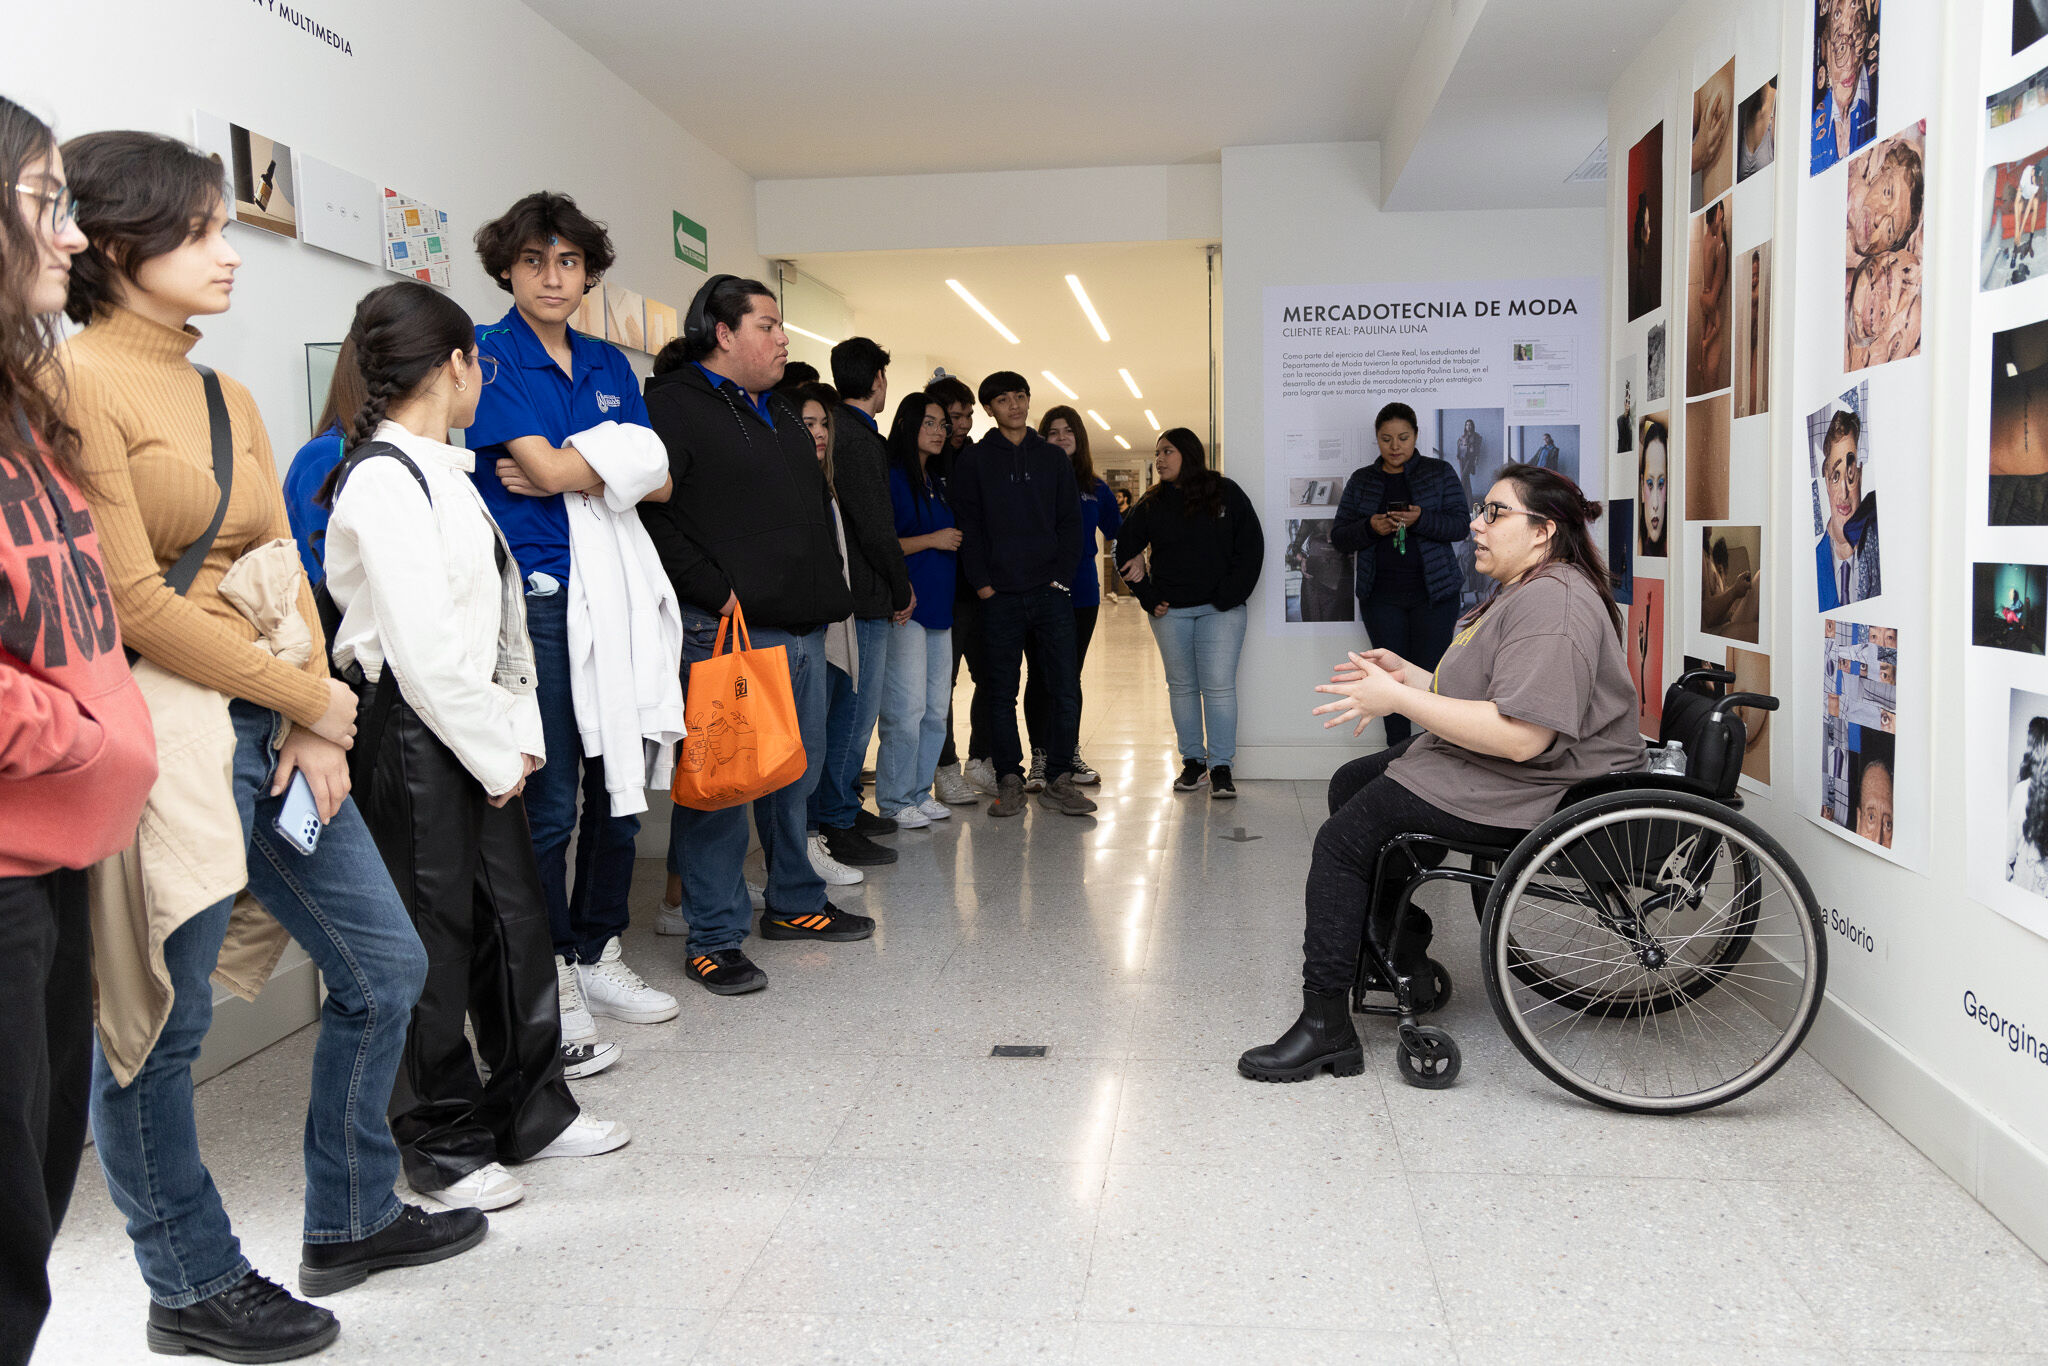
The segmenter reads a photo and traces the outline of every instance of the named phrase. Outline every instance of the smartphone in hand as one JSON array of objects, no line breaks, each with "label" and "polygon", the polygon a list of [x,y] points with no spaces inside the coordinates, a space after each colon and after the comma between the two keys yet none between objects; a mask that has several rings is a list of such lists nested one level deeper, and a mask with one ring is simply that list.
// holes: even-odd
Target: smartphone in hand
[{"label": "smartphone in hand", "polygon": [[277,834],[303,855],[309,855],[316,849],[324,825],[303,770],[294,772],[283,798],[282,805],[273,825]]}]

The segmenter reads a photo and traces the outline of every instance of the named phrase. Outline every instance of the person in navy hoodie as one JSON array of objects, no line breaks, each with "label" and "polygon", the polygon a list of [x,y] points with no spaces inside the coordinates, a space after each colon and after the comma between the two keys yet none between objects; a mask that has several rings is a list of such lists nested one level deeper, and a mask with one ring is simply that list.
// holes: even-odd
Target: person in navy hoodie
[{"label": "person in navy hoodie", "polygon": [[[1096,475],[1082,416],[1071,406],[1058,405],[1046,411],[1039,424],[1039,434],[1066,452],[1073,466],[1082,519],[1082,555],[1071,582],[1075,627],[1076,738],[1078,742],[1080,711],[1086,700],[1079,679],[1098,619],[1101,603],[1101,575],[1097,560],[1099,534],[1105,542],[1113,543],[1123,521],[1120,506],[1106,482]],[[1032,745],[1032,764],[1025,783],[1027,792],[1041,790],[1046,778],[1046,748],[1052,728],[1050,689],[1035,661],[1024,695],[1025,718]],[[1099,785],[1100,776],[1082,760],[1077,746],[1070,763],[1076,785]]]}]

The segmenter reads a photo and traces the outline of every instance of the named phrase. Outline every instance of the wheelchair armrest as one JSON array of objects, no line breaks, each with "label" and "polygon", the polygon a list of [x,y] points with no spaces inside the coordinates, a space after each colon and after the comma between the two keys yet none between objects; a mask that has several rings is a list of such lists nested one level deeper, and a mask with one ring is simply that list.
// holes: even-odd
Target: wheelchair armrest
[{"label": "wheelchair armrest", "polygon": [[1710,784],[1686,775],[1653,773],[1642,771],[1622,771],[1584,780],[1568,789],[1560,803],[1560,809],[1584,801],[1618,792],[1637,790],[1677,791],[1703,797],[1734,809],[1740,809],[1742,804],[1739,793],[1719,794]]}]

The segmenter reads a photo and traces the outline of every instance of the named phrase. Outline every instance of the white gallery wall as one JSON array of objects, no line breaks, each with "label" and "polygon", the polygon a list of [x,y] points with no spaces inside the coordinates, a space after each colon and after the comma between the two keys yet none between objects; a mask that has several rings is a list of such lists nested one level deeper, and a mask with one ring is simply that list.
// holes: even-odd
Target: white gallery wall
[{"label": "white gallery wall", "polygon": [[[1690,3],[1614,86],[1610,103],[1610,351],[1640,356],[1654,324],[1668,327],[1669,392],[1635,412],[1672,411],[1670,558],[1636,561],[1634,581],[1665,580],[1664,679],[1690,654],[1716,658],[1728,637],[1700,629],[1702,527],[1762,526],[1760,634],[1741,648],[1768,658],[1772,690],[1784,703],[1768,728],[1768,784],[1745,781],[1746,808],[1801,864],[1825,913],[1830,953],[1829,999],[1807,1049],[2038,1251],[2048,1249],[2048,1045],[2022,1044],[2048,1030],[2048,942],[1971,894],[1985,846],[2004,848],[2003,804],[1978,800],[1977,821],[2000,819],[1996,841],[1972,829],[1969,746],[1988,736],[2002,772],[2008,733],[2002,696],[1995,726],[1980,723],[1969,611],[1971,560],[1993,558],[1969,539],[1984,521],[1986,338],[1974,312],[1984,178],[1984,93],[2048,65],[2048,46],[2024,63],[2006,54],[2011,0],[1885,0],[1881,14],[1881,81],[1871,148],[1927,122],[1921,340],[1880,356],[1844,353],[1844,202],[1853,163],[1811,174],[1814,12],[1811,0]],[[1689,241],[1696,216],[1688,192],[1695,92],[1733,59],[1737,102],[1775,73],[1779,87],[1775,165],[1731,191],[1734,259],[1764,240],[1772,244],[1768,413],[1737,417],[1726,479],[1729,509],[1685,506],[1711,482],[1689,476],[1685,404],[1716,392],[1712,378],[1688,388],[1686,339],[1696,301]],[[1881,725],[1896,730],[1896,829],[1883,844],[1823,816],[1826,700],[1822,645],[1825,621],[1897,631],[1896,697]],[[1877,490],[1885,528],[1882,593],[1820,612],[1808,416],[1867,384],[1865,490]],[[1626,305],[1629,149],[1663,123],[1662,302],[1632,321]],[[2048,530],[2008,528],[1993,549],[2000,560],[2048,561]],[[2048,315],[2048,296],[2000,301],[1997,327]],[[1861,1154],[1831,1153],[1845,1183],[1861,1179]],[[1624,496],[1636,467],[1628,463],[1609,490]]]}]

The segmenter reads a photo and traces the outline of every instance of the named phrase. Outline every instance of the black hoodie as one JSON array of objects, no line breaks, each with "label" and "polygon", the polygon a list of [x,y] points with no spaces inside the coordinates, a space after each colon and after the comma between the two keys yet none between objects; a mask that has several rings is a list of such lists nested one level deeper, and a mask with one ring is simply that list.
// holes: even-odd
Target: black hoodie
[{"label": "black hoodie", "polygon": [[1008,593],[1031,591],[1057,581],[1068,587],[1083,550],[1079,494],[1070,459],[1063,450],[1027,427],[1022,445],[1013,444],[996,429],[962,452],[947,487],[963,539],[960,556],[969,590],[985,587]]},{"label": "black hoodie", "polygon": [[698,365],[688,364],[646,382],[645,397],[651,426],[666,445],[675,486],[668,503],[642,503],[639,512],[682,602],[714,615],[736,594],[750,625],[777,627],[800,633],[847,617],[853,612],[814,442],[786,397],[770,395],[773,427],[730,381],[715,387]]}]

